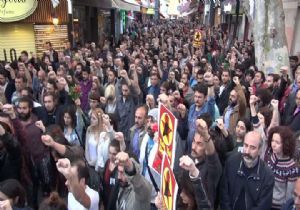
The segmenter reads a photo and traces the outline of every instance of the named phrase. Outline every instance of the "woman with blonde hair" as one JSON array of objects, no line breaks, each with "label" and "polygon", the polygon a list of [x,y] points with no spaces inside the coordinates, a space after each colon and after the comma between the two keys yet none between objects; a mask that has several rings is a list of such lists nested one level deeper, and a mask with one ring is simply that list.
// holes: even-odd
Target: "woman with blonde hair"
[{"label": "woman with blonde hair", "polygon": [[[90,125],[87,129],[86,137],[85,152],[85,157],[87,161],[89,167],[90,177],[90,185],[93,189],[98,190],[99,184],[99,174],[102,175],[105,164],[109,157],[108,152],[109,145],[112,139],[116,137],[113,127],[111,125],[109,116],[103,113],[103,109],[97,108],[91,112],[91,120]],[[120,143],[125,147],[124,139],[121,139]]]},{"label": "woman with blonde hair", "polygon": [[102,116],[103,118],[103,110],[99,108],[96,109],[91,112],[90,126],[87,129],[86,136],[85,153],[85,157],[89,167],[90,177],[90,187],[91,187],[96,190],[98,189],[99,179],[99,177],[95,169],[98,157],[98,146],[100,139],[100,135],[104,130],[103,121]]},{"label": "woman with blonde hair", "polygon": [[115,86],[111,85],[108,85],[105,89],[105,93],[104,93],[106,101],[105,112],[108,113],[114,113],[116,108],[116,91]]}]

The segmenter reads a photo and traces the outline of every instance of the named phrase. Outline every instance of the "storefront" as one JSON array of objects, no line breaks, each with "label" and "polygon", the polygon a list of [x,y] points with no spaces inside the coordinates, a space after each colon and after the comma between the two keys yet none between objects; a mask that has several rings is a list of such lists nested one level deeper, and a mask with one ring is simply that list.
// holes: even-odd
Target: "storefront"
[{"label": "storefront", "polygon": [[74,38],[74,44],[83,44],[89,42],[94,42],[100,44],[101,40],[105,38],[103,32],[107,27],[105,19],[110,19],[111,0],[100,0],[102,1],[96,0],[73,0],[73,20],[74,32],[73,30]]},{"label": "storefront", "polygon": [[73,14],[74,36],[74,42],[82,44],[88,42],[94,42],[102,46],[105,39],[114,40],[119,40],[119,35],[123,32],[127,22],[127,18],[126,16],[128,11],[140,11],[140,5],[134,0],[80,0],[73,0]]},{"label": "storefront", "polygon": [[45,49],[44,45],[46,41],[51,41],[52,44],[55,50],[59,51],[63,50],[64,43],[68,42],[68,29],[67,25],[68,21],[67,4],[67,0],[60,0],[59,4],[54,10],[51,0],[28,0],[26,1],[5,1],[0,4],[0,60],[12,61],[16,59],[20,56],[21,51],[25,50],[29,53],[37,53],[40,57]]},{"label": "storefront", "polygon": [[134,17],[134,12],[140,12],[140,4],[138,3],[134,0],[111,0],[112,2],[112,31],[115,43],[119,42],[120,34],[124,33],[127,26]]}]

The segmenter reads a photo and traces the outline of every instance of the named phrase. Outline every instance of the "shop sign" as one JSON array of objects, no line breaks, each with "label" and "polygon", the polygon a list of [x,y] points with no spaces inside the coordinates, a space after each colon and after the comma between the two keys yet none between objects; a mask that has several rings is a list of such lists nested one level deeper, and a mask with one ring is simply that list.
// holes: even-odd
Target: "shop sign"
[{"label": "shop sign", "polygon": [[148,8],[146,13],[152,15],[156,14],[155,13],[154,9],[152,8]]},{"label": "shop sign", "polygon": [[29,16],[34,12],[37,7],[38,1],[36,0],[0,0],[0,22],[11,22],[18,21],[24,19]]}]

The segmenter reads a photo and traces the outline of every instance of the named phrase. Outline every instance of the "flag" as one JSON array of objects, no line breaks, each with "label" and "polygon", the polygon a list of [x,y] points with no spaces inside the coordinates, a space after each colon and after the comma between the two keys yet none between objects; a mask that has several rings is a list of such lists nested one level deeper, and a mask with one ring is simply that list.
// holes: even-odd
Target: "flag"
[{"label": "flag", "polygon": [[59,0],[51,0],[53,7],[54,8],[56,8],[58,6],[59,2]]},{"label": "flag", "polygon": [[176,208],[176,201],[178,189],[178,185],[177,185],[175,177],[168,158],[167,154],[164,151],[162,163],[161,178],[161,192],[163,203],[167,210],[175,210]]},{"label": "flag", "polygon": [[158,149],[152,165],[150,166],[159,173],[161,172],[161,166],[164,152],[166,153],[170,163],[172,169],[173,168],[175,154],[176,144],[177,122],[176,118],[166,107],[161,104],[159,104],[159,118],[158,123],[159,121],[158,138]]}]

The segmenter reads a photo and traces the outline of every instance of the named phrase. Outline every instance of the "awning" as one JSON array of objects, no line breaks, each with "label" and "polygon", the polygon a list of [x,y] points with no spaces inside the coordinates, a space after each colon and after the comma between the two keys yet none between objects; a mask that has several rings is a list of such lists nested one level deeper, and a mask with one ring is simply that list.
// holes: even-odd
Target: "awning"
[{"label": "awning", "polygon": [[72,0],[73,4],[73,6],[88,6],[95,7],[103,9],[111,9],[112,7],[112,0],[97,0],[99,1],[91,0]]},{"label": "awning", "polygon": [[129,11],[135,11],[140,12],[140,5],[136,2],[133,0],[111,0],[112,2],[112,7],[115,8],[121,9]]}]

